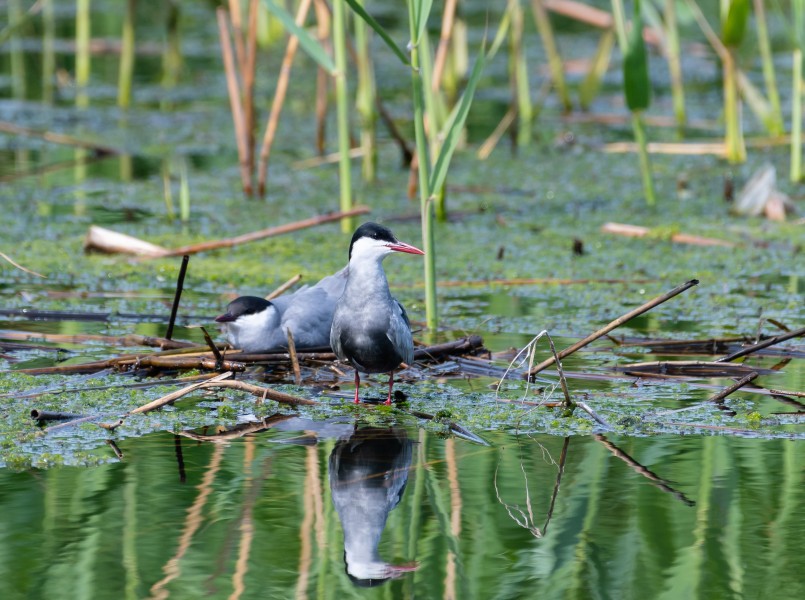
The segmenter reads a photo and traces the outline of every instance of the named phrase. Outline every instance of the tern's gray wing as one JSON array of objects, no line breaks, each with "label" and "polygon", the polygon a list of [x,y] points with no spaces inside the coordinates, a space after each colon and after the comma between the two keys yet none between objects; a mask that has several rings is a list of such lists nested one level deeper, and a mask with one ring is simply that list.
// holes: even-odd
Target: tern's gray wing
[{"label": "tern's gray wing", "polygon": [[404,308],[396,299],[392,298],[392,307],[389,328],[387,332],[387,336],[402,359],[403,362],[410,366],[413,362],[414,356],[413,340],[410,326],[410,322]]},{"label": "tern's gray wing", "polygon": [[345,267],[332,275],[327,276],[317,282],[314,288],[324,291],[329,297],[333,297],[336,300],[343,294],[347,280],[348,267]]},{"label": "tern's gray wing", "polygon": [[293,335],[295,344],[298,348],[327,347],[330,342],[330,331],[337,298],[329,295],[324,289],[313,287],[300,294],[297,294],[292,305],[287,308],[282,317],[281,326],[283,331],[290,329]]}]

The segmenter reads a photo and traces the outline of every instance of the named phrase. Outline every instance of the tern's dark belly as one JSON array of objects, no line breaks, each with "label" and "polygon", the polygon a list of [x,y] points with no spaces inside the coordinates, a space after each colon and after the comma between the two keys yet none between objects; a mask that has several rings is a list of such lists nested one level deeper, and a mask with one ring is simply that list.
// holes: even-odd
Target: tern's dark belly
[{"label": "tern's dark belly", "polygon": [[354,335],[342,335],[342,347],[346,356],[358,370],[369,373],[388,372],[398,367],[402,363],[402,358],[384,332],[370,332]]}]

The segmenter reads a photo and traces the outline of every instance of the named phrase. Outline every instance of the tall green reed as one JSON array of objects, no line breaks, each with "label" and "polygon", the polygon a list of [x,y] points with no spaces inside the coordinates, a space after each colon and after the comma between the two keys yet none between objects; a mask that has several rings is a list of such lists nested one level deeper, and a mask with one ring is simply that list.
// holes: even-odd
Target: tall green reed
[{"label": "tall green reed", "polygon": [[118,106],[125,109],[129,107],[131,101],[132,87],[132,80],[134,68],[135,56],[135,22],[136,0],[126,0],[126,9],[124,13],[121,41],[121,48],[118,83],[118,96],[117,98]]},{"label": "tall green reed", "polygon": [[89,103],[87,92],[91,69],[90,57],[91,13],[91,0],[76,0],[76,47],[75,64],[76,104],[80,107],[86,107]]},{"label": "tall green reed", "polygon": [[[348,86],[347,79],[346,14],[344,3],[340,1],[335,1],[332,6],[333,14],[333,40],[335,67],[335,83],[339,160],[340,209],[345,212],[352,208],[351,167],[351,160],[349,154],[350,147]],[[353,218],[341,220],[341,231],[349,234],[355,227]]]},{"label": "tall green reed", "polygon": [[790,180],[797,183],[803,179],[802,159],[803,111],[803,103],[805,99],[805,89],[803,85],[803,52],[805,48],[805,0],[792,0],[792,18],[794,29],[794,48],[792,56],[792,100],[791,119]]},{"label": "tall green reed", "polygon": [[631,30],[627,34],[622,0],[612,0],[613,14],[617,36],[623,57],[623,84],[626,103],[632,115],[632,123],[635,140],[637,144],[641,174],[646,202],[650,206],[655,204],[655,197],[643,117],[643,112],[650,106],[650,82],[648,72],[648,59],[643,34],[643,25],[640,1],[635,0]]}]

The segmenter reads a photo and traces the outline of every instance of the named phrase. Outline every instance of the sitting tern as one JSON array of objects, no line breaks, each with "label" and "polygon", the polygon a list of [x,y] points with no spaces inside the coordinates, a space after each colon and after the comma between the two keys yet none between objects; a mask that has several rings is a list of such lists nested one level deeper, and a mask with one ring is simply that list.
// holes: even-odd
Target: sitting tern
[{"label": "sitting tern", "polygon": [[305,349],[329,346],[331,325],[336,302],[343,292],[347,279],[347,267],[322,279],[313,286],[305,286],[292,293],[282,295],[269,301],[256,296],[242,296],[229,303],[226,313],[216,317],[215,321],[222,324],[230,344],[248,353],[260,353],[288,348],[287,331],[291,331],[296,349]]}]

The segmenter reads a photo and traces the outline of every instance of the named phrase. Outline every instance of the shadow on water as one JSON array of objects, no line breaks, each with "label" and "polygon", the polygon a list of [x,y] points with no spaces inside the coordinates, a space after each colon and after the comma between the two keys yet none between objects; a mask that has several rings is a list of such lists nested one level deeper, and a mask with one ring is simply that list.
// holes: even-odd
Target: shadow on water
[{"label": "shadow on water", "polygon": [[3,572],[27,572],[31,577],[0,578],[2,598],[66,597],[57,591],[92,589],[92,597],[357,597],[359,587],[383,585],[368,594],[398,597],[595,597],[602,589],[617,590],[620,597],[677,597],[680,590],[693,597],[759,597],[766,591],[779,598],[801,597],[803,558],[795,549],[804,524],[803,455],[792,442],[720,436],[589,437],[488,433],[489,447],[399,425],[366,406],[361,416],[318,421],[279,414],[229,428],[211,428],[108,442],[118,462],[91,468],[61,468],[23,473],[0,472],[0,508],[5,516],[0,561]]}]

